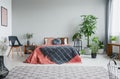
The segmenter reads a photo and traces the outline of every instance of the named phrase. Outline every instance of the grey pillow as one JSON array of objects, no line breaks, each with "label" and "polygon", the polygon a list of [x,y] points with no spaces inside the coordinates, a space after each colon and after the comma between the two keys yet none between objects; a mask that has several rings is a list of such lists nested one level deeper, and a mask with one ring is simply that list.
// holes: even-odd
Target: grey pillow
[{"label": "grey pillow", "polygon": [[53,45],[60,45],[61,43],[61,39],[57,38],[55,39],[53,39],[52,42]]}]

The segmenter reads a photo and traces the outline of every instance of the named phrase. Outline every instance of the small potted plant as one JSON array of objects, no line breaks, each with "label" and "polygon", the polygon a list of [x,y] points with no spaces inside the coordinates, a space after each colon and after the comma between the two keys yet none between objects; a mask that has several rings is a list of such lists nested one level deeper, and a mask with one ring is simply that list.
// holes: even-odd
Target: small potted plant
[{"label": "small potted plant", "polygon": [[110,36],[110,39],[111,43],[116,43],[117,37],[118,36],[112,36],[114,35]]},{"label": "small potted plant", "polygon": [[98,37],[93,37],[92,40],[92,44],[90,46],[91,52],[91,56],[92,58],[96,58],[98,50],[98,41],[99,43]]},{"label": "small potted plant", "polygon": [[104,49],[104,45],[102,40],[101,42],[98,37],[93,37],[92,42],[96,43],[98,48],[98,53],[103,53]]},{"label": "small potted plant", "polygon": [[72,37],[72,39],[73,41],[78,40],[79,41],[82,37],[82,36],[81,32],[76,32]]},{"label": "small potted plant", "polygon": [[99,50],[98,48],[98,53],[100,54],[104,52],[104,46],[103,41],[99,41],[98,46]]},{"label": "small potted plant", "polygon": [[98,50],[98,45],[94,43],[90,45],[91,51],[91,56],[92,58],[96,58]]},{"label": "small potted plant", "polygon": [[79,31],[77,32],[73,35],[72,39],[74,42],[74,47],[78,49],[78,52],[81,48],[82,50],[82,42],[81,37],[82,39],[82,33]]},{"label": "small potted plant", "polygon": [[30,39],[33,37],[33,33],[26,33],[25,36],[27,40],[27,45],[30,45]]}]

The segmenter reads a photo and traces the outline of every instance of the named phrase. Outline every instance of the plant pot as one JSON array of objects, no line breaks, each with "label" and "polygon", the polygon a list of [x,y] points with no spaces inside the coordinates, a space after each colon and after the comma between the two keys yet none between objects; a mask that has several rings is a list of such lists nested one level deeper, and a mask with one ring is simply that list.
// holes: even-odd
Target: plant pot
[{"label": "plant pot", "polygon": [[91,53],[91,49],[87,47],[84,48],[85,52],[86,55],[90,55]]},{"label": "plant pot", "polygon": [[98,49],[98,53],[101,54],[104,52],[104,49]]},{"label": "plant pot", "polygon": [[5,66],[4,63],[4,56],[0,56],[0,79],[2,79],[6,77],[8,75],[9,71]]},{"label": "plant pot", "polygon": [[98,53],[91,53],[91,57],[94,58],[96,58],[97,54]]},{"label": "plant pot", "polygon": [[31,41],[27,40],[27,44],[29,47],[30,43],[30,42]]},{"label": "plant pot", "polygon": [[116,41],[111,41],[111,43],[116,43]]}]

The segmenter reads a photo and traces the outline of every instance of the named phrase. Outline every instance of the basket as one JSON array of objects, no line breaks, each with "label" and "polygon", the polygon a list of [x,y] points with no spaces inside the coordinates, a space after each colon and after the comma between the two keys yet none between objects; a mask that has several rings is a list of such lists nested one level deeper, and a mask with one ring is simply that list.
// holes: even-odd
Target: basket
[{"label": "basket", "polygon": [[120,68],[115,60],[116,59],[111,59],[108,64],[107,66],[108,68],[109,79],[120,79],[118,76],[120,69]]}]

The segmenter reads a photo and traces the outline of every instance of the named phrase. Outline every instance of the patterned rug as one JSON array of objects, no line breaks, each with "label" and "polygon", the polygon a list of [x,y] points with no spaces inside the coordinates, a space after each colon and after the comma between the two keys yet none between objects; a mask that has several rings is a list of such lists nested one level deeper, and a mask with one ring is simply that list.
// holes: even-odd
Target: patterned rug
[{"label": "patterned rug", "polygon": [[102,67],[92,66],[91,67],[87,66],[88,67],[80,66],[17,66],[11,70],[8,75],[5,79],[109,79],[108,73],[106,69]]}]

